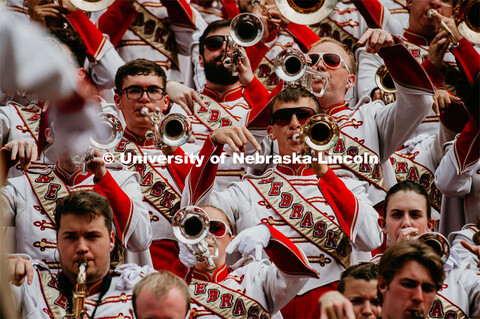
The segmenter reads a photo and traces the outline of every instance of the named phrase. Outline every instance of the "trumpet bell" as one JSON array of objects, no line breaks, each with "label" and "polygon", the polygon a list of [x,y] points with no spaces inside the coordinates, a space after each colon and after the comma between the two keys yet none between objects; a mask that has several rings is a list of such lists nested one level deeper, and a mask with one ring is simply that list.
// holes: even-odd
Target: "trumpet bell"
[{"label": "trumpet bell", "polygon": [[459,0],[456,5],[454,11],[454,15],[455,23],[459,32],[469,41],[475,44],[480,44],[480,0]]},{"label": "trumpet bell", "polygon": [[106,112],[101,112],[103,113],[99,113],[99,124],[98,129],[96,134],[90,138],[90,143],[95,147],[102,149],[109,149],[117,146],[122,138],[123,134],[123,126],[120,120],[114,115]]},{"label": "trumpet bell", "polygon": [[166,145],[173,146],[179,146],[185,144],[191,136],[191,126],[189,121],[186,117],[181,114],[170,114],[165,116],[160,123],[160,130],[163,141]]},{"label": "trumpet bell", "polygon": [[233,18],[230,25],[230,32],[231,36],[235,43],[241,46],[246,47],[253,46],[261,40],[264,31],[263,24],[259,18],[255,15],[250,13],[242,13]]},{"label": "trumpet bell", "polygon": [[339,138],[340,132],[339,126],[334,118],[328,115],[324,114],[316,114],[309,118],[305,124],[302,134],[303,139],[307,147],[308,147],[312,150],[319,151],[327,151],[333,148],[336,144]]},{"label": "trumpet bell", "polygon": [[280,79],[286,82],[293,82],[299,80],[304,74],[306,70],[307,66],[307,62],[305,56],[300,52],[294,49],[289,48],[281,51],[277,56],[274,62],[274,68],[277,75]]},{"label": "trumpet bell", "polygon": [[100,11],[107,8],[108,7],[116,1],[114,0],[70,0],[73,5],[79,9],[86,12],[93,12]]},{"label": "trumpet bell", "polygon": [[298,24],[306,25],[310,25],[315,24],[321,21],[329,15],[331,11],[336,7],[337,0],[275,0],[277,6],[280,12],[289,20]]},{"label": "trumpet bell", "polygon": [[426,232],[418,237],[419,241],[423,242],[433,248],[441,257],[443,263],[444,263],[448,260],[450,253],[450,245],[448,241],[442,234],[435,232]]},{"label": "trumpet bell", "polygon": [[380,90],[382,94],[382,100],[387,104],[394,102],[396,98],[396,88],[393,80],[384,63],[377,70],[375,76],[375,82],[377,86]]},{"label": "trumpet bell", "polygon": [[191,245],[199,243],[205,239],[208,235],[209,231],[209,220],[208,216],[204,210],[198,207],[194,206],[187,206],[176,213],[173,218],[172,225],[173,232],[175,237],[182,243]]}]

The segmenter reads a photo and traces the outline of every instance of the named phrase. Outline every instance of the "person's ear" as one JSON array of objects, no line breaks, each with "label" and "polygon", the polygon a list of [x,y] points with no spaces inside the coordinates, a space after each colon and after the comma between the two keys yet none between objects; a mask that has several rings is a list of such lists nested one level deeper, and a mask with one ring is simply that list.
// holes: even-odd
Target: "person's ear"
[{"label": "person's ear", "polygon": [[199,62],[201,67],[204,68],[204,63],[203,56],[201,55],[199,55]]},{"label": "person's ear", "polygon": [[112,230],[110,234],[110,246],[109,251],[112,252],[115,246],[115,236],[113,230]]},{"label": "person's ear", "polygon": [[348,89],[354,86],[356,81],[356,79],[355,75],[351,74],[349,74],[348,77],[346,85],[347,90]]},{"label": "person's ear", "polygon": [[427,226],[428,230],[433,231],[434,229],[435,224],[435,220],[434,218],[430,218],[428,221]]},{"label": "person's ear", "polygon": [[378,289],[383,295],[387,291],[387,287],[386,283],[383,278],[384,277],[379,276],[378,281]]},{"label": "person's ear", "polygon": [[45,136],[46,140],[49,144],[53,144],[54,137],[53,130],[49,127],[45,129]]},{"label": "person's ear", "polygon": [[276,139],[276,137],[274,133],[273,127],[270,124],[267,128],[267,133],[270,139],[271,141],[272,139],[272,141]]},{"label": "person's ear", "polygon": [[377,219],[378,224],[384,233],[388,232],[387,231],[387,227],[385,221],[383,217],[378,217],[378,221]]},{"label": "person's ear", "polygon": [[121,102],[120,104],[121,96],[117,93],[115,93],[114,96],[114,101],[116,105],[120,110],[121,108]]}]

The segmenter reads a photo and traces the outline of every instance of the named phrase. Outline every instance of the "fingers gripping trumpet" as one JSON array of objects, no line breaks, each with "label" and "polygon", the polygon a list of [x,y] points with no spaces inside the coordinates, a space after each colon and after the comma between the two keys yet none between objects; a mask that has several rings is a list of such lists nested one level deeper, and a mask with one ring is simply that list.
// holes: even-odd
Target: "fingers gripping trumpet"
[{"label": "fingers gripping trumpet", "polygon": [[160,109],[157,107],[154,112],[150,112],[146,106],[141,109],[141,115],[148,116],[155,130],[146,132],[146,138],[153,141],[154,141],[156,149],[161,149],[167,146],[180,146],[193,139],[192,134],[192,126],[187,117],[181,114],[169,114],[165,116],[161,113]]},{"label": "fingers gripping trumpet", "polygon": [[[210,227],[210,221],[206,212],[201,208],[194,206],[187,206],[176,213],[173,218],[172,225],[174,235],[179,241],[185,244],[190,252],[197,257],[198,262],[205,261],[208,269],[215,269],[213,258],[218,258],[219,252],[215,236],[209,233]],[[207,239],[212,243],[214,252],[213,255],[210,253],[209,246]]]},{"label": "fingers gripping trumpet", "polygon": [[294,134],[292,138],[294,142],[299,142],[303,140],[305,144],[305,148],[304,153],[313,157],[316,155],[316,152],[323,152],[328,151],[334,147],[339,139],[340,129],[335,119],[329,115],[323,114],[316,114],[309,118],[303,127],[301,133]]},{"label": "fingers gripping trumpet", "polygon": [[[329,78],[328,73],[314,70],[312,67],[308,66],[307,58],[303,53],[298,50],[292,48],[288,48],[281,51],[275,59],[274,64],[275,71],[278,77],[289,85],[301,85],[318,97],[322,97],[323,96],[328,85],[328,80]],[[315,83],[323,83],[320,92],[314,92],[312,85]]]},{"label": "fingers gripping trumpet", "polygon": [[446,31],[448,39],[449,39],[452,44],[456,45],[458,44],[458,40],[451,30],[447,25],[439,16],[439,15],[438,11],[434,9],[431,9],[427,11],[427,16],[429,20],[435,20],[441,28],[445,31]]}]

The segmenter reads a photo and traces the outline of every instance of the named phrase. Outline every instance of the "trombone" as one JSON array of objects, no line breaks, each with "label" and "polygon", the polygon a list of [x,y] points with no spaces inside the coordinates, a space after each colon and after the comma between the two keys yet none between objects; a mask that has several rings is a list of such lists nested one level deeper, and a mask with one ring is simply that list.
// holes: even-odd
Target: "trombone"
[{"label": "trombone", "polygon": [[238,69],[237,65],[241,55],[239,48],[239,46],[248,47],[257,44],[262,38],[264,31],[263,23],[256,15],[249,13],[244,13],[238,15],[232,19],[230,26],[230,35],[227,39],[226,49],[222,60],[225,67],[231,71],[233,76],[238,75]]},{"label": "trombone", "polygon": [[[172,225],[173,232],[177,240],[185,244],[190,252],[196,256],[198,262],[205,261],[208,269],[213,269],[216,267],[212,258],[218,258],[219,251],[215,236],[209,234],[210,221],[205,211],[199,207],[195,206],[187,206],[176,213],[173,218]],[[207,241],[207,238],[213,242],[214,251],[213,255],[210,253]]]},{"label": "trombone", "polygon": [[[322,97],[324,94],[327,87],[329,78],[328,73],[313,70],[313,68],[308,66],[305,54],[293,48],[287,48],[280,52],[275,59],[274,66],[275,71],[278,77],[289,85],[299,85],[303,86],[313,94],[318,97]],[[323,82],[322,88],[318,93],[313,90],[312,85],[314,83],[318,83]]]}]

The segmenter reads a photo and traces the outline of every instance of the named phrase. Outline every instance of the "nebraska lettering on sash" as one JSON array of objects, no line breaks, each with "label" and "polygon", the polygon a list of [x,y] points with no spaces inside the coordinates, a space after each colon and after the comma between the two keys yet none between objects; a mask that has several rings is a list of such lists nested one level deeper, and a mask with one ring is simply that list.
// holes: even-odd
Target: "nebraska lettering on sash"
[{"label": "nebraska lettering on sash", "polygon": [[[274,178],[269,180],[269,183],[265,183],[265,180],[256,181],[248,180],[252,185],[264,199],[284,221],[296,230],[310,242],[322,250],[327,252],[331,255],[346,268],[350,265],[350,258],[351,248],[350,241],[347,235],[340,226],[330,219],[327,215],[311,204],[291,185],[289,181],[279,174],[274,172]],[[330,209],[327,204],[324,209]],[[275,192],[270,191],[274,188]]]},{"label": "nebraska lettering on sash", "polygon": [[441,295],[437,294],[434,302],[428,315],[429,318],[433,318],[456,319],[465,319],[469,317],[458,307],[454,305]]},{"label": "nebraska lettering on sash", "polygon": [[25,107],[19,104],[14,102],[9,102],[14,106],[16,110],[23,122],[25,127],[35,140],[38,142],[38,138],[40,121],[39,121],[42,110],[42,108],[35,104],[31,104]]},{"label": "nebraska lettering on sash", "polygon": [[441,206],[441,195],[440,191],[436,187],[434,181],[434,174],[426,167],[414,161],[412,158],[394,153],[391,157],[393,160],[393,166],[395,170],[395,174],[396,178],[399,182],[409,180],[419,184],[428,193],[432,206],[439,211]]},{"label": "nebraska lettering on sash", "polygon": [[[130,164],[127,166],[128,170],[139,173],[141,177],[140,187],[145,199],[149,202],[166,218],[171,222],[180,205],[180,195],[170,184],[167,179],[162,176],[150,162],[142,163]],[[126,154],[130,152],[135,155],[144,156],[143,152],[137,144],[130,140],[128,143],[122,143],[123,153]],[[121,152],[118,152],[119,148],[117,146],[115,154],[115,161],[120,163],[121,156]]]},{"label": "nebraska lettering on sash", "polygon": [[[387,189],[383,177],[382,169],[380,164],[373,164],[361,162],[362,163],[357,163],[353,162],[347,163],[343,162],[341,166],[348,169],[357,175],[359,175],[366,180],[380,188],[387,192]],[[360,143],[351,137],[340,131],[340,137],[336,145],[333,150],[333,155],[336,156],[340,155],[340,156],[344,157],[348,155],[353,157],[358,155],[365,159],[364,154],[369,154],[369,157],[379,156],[373,151]]]},{"label": "nebraska lettering on sash", "polygon": [[66,298],[61,292],[58,287],[57,280],[57,275],[52,274],[49,272],[41,272],[37,270],[38,275],[41,283],[41,287],[44,297],[49,309],[48,308],[49,312],[53,318],[64,318],[66,315],[66,307],[67,305]]},{"label": "nebraska lettering on sash", "polygon": [[225,126],[233,125],[237,123],[238,119],[219,103],[211,98],[201,93],[200,96],[204,102],[208,105],[208,112],[202,107],[197,103],[194,104],[194,115],[198,120],[212,131],[218,128]]},{"label": "nebraska lettering on sash", "polygon": [[179,68],[178,56],[175,50],[175,40],[173,32],[171,31],[170,24],[167,19],[161,20],[159,19],[136,1],[133,1],[132,4],[138,13],[136,17],[130,26],[130,30],[146,42],[155,49],[159,51],[163,54],[168,57],[171,62],[178,68]]},{"label": "nebraska lettering on sash", "polygon": [[269,312],[263,308],[263,306],[253,299],[239,292],[226,287],[219,284],[193,279],[190,286],[193,301],[209,310],[215,314],[223,318],[243,318],[248,319],[259,318],[266,319],[270,318]]}]

